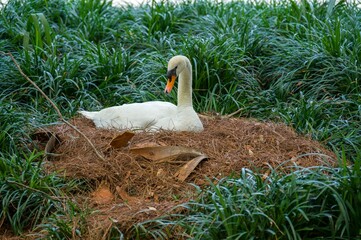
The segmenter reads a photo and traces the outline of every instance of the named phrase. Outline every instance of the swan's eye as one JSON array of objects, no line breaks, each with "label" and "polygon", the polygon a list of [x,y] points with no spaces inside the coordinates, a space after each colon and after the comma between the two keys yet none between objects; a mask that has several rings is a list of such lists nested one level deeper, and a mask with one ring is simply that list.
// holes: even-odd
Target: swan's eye
[{"label": "swan's eye", "polygon": [[167,77],[168,79],[172,76],[176,76],[177,75],[176,72],[177,66],[171,70],[170,69],[167,73]]}]

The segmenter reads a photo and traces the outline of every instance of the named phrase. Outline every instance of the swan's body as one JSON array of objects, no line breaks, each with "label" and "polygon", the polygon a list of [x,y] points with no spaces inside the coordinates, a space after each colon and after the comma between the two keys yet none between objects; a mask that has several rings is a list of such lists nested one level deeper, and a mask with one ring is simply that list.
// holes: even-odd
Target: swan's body
[{"label": "swan's body", "polygon": [[177,106],[169,102],[153,101],[138,103],[126,104],[119,106],[109,107],[97,112],[80,111],[81,114],[94,122],[97,128],[116,129],[150,130],[153,131],[163,130],[184,131],[203,131],[203,126],[196,112],[194,111],[192,103],[192,67],[190,61],[185,56],[175,56],[169,61],[167,74],[168,80],[165,92],[169,93],[174,85],[176,77],[179,76],[178,89],[178,102]]}]

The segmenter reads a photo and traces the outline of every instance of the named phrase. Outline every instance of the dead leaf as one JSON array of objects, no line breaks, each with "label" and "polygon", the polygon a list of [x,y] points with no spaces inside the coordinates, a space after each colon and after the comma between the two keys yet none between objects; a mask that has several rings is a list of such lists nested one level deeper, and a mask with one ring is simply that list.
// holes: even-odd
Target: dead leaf
[{"label": "dead leaf", "polygon": [[178,180],[182,181],[183,182],[193,171],[199,163],[203,160],[209,158],[205,155],[201,155],[197,157],[188,162],[184,165],[176,172],[174,176],[178,178]]},{"label": "dead leaf", "polygon": [[132,152],[150,160],[157,161],[162,161],[176,159],[178,156],[183,155],[188,155],[195,156],[202,155],[202,153],[192,148],[177,146],[158,146],[156,147],[133,148],[129,150]]},{"label": "dead leaf", "polygon": [[44,150],[45,154],[47,155],[51,155],[55,156],[57,154],[53,154],[52,152],[55,148],[55,147],[61,143],[61,139],[60,139],[59,135],[53,132],[41,130],[30,135],[33,140],[39,141],[38,142],[45,145]]},{"label": "dead leaf", "polygon": [[106,204],[112,202],[114,198],[114,196],[111,192],[108,185],[106,184],[101,183],[99,187],[91,194],[92,198],[93,201],[98,204]]},{"label": "dead leaf", "polygon": [[112,139],[112,142],[111,140],[110,145],[114,148],[121,148],[126,147],[129,143],[129,141],[133,138],[135,134],[134,132],[126,131]]},{"label": "dead leaf", "polygon": [[164,146],[164,145],[159,144],[155,142],[142,142],[140,143],[132,144],[132,148],[136,149],[137,148],[153,147]]},{"label": "dead leaf", "polygon": [[49,155],[56,156],[61,154],[55,154],[51,152],[55,149],[55,147],[61,143],[60,139],[57,134],[51,133],[48,134],[52,134],[51,135],[45,147],[45,151],[44,149],[46,155]]}]

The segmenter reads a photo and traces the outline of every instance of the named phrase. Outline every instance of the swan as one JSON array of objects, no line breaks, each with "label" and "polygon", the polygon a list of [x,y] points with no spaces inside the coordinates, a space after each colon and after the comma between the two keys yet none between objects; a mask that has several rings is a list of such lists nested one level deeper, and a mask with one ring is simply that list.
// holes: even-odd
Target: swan
[{"label": "swan", "polygon": [[182,55],[178,55],[171,58],[168,63],[167,74],[167,82],[164,93],[170,93],[178,76],[178,81],[177,106],[169,102],[157,101],[151,101],[139,103],[124,104],[120,106],[115,106],[103,109],[99,111],[92,112],[86,111],[79,111],[83,116],[93,121],[97,128],[114,129],[146,130],[153,131],[165,130],[198,132],[203,130],[203,125],[193,107],[192,98],[192,66],[188,58]]}]

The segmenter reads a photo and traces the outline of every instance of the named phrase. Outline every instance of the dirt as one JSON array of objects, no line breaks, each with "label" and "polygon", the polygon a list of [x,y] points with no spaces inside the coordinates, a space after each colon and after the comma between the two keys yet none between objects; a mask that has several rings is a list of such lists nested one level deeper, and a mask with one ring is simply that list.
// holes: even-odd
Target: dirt
[{"label": "dirt", "polygon": [[[100,159],[85,138],[64,123],[41,131],[54,133],[60,140],[56,146],[49,148],[56,155],[48,157],[47,165],[50,171],[63,172],[68,178],[85,179],[92,185],[94,190],[76,197],[78,202],[94,209],[87,220],[92,233],[91,239],[100,239],[109,231],[110,227],[115,225],[125,233],[134,224],[163,215],[171,210],[174,206],[187,201],[195,196],[195,188],[190,184],[195,184],[201,187],[206,187],[209,183],[206,177],[215,180],[232,174],[236,176],[244,168],[250,168],[265,174],[272,168],[276,168],[280,171],[291,171],[290,166],[297,165],[305,167],[323,165],[334,165],[336,161],[334,154],[319,143],[307,137],[299,135],[291,128],[279,123],[254,121],[250,119],[230,118],[203,116],[204,131],[199,133],[177,132],[164,131],[156,133],[150,133],[144,132],[136,133],[127,146],[115,148],[111,146],[112,139],[122,133],[121,131],[96,129],[92,122],[83,118],[74,118],[70,122],[87,136],[104,159]],[[201,161],[183,182],[177,177],[177,173],[182,166],[193,158],[193,154],[184,154],[166,161],[155,161],[131,152],[130,149],[146,147],[144,146],[179,146],[191,148],[208,157]],[[39,142],[44,145],[48,141],[40,138]]]}]

